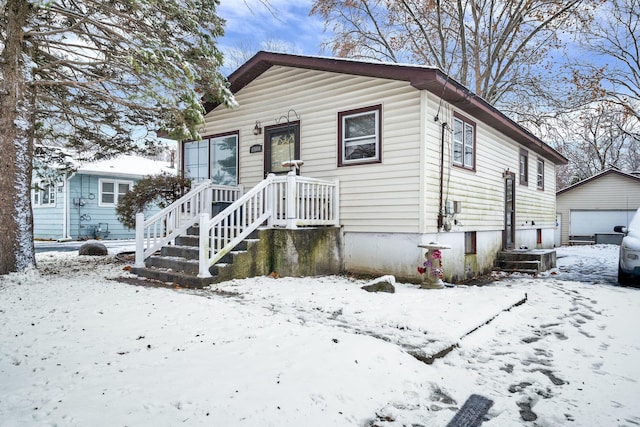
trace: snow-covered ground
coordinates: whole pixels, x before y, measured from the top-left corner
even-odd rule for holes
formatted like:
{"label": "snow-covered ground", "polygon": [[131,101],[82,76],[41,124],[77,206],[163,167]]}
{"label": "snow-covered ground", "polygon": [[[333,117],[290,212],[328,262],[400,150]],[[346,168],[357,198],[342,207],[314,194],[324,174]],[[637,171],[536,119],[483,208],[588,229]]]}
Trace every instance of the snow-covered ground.
{"label": "snow-covered ground", "polygon": [[[113,257],[80,257],[73,253],[38,253],[39,270],[0,277],[0,426],[445,426],[471,394],[481,394],[494,402],[482,426],[640,426],[640,334],[635,327],[640,313],[640,289],[616,286],[617,246],[559,247],[558,269],[538,277],[511,275],[484,287],[464,286],[425,291],[408,284],[396,284],[396,294],[369,293],[360,289],[366,282],[343,277],[279,278],[264,277],[227,282],[202,291],[128,285],[121,279],[131,277]],[[409,354],[431,355],[454,344],[458,347],[429,366]],[[513,306],[526,297],[525,304]]]}

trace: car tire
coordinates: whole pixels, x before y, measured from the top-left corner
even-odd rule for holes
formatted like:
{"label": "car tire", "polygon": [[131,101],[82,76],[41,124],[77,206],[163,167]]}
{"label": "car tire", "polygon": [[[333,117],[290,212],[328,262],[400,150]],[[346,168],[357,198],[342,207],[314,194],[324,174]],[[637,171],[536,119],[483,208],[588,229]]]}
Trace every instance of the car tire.
{"label": "car tire", "polygon": [[631,279],[630,275],[624,272],[619,265],[618,270],[618,283],[623,286],[628,285],[631,283]]}

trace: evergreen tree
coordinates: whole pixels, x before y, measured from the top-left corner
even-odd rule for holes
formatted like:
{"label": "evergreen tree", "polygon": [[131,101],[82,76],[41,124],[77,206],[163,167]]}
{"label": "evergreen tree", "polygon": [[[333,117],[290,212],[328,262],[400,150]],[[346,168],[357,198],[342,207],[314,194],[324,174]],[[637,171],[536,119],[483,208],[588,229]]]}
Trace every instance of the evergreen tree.
{"label": "evergreen tree", "polygon": [[235,103],[225,80],[218,71],[222,58],[215,45],[216,38],[223,34],[223,20],[216,15],[217,0],[0,0],[0,148],[3,172],[0,176],[0,274],[23,270],[35,265],[32,216],[30,195],[32,164],[36,145],[40,154],[47,153],[41,147],[65,148],[82,154],[83,160],[106,158],[118,153],[131,153],[154,148],[155,134],[151,130],[165,129],[174,139],[193,139],[198,137],[196,129],[203,121],[202,99],[231,105]]}

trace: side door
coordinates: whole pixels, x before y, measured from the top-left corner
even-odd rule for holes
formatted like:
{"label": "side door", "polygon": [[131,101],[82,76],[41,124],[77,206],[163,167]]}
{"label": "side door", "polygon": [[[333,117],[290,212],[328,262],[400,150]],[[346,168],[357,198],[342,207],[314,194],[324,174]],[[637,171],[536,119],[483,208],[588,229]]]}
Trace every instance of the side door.
{"label": "side door", "polygon": [[505,195],[504,218],[503,245],[503,249],[507,250],[515,248],[516,235],[515,222],[516,203],[515,186],[515,173],[507,173],[505,177]]}

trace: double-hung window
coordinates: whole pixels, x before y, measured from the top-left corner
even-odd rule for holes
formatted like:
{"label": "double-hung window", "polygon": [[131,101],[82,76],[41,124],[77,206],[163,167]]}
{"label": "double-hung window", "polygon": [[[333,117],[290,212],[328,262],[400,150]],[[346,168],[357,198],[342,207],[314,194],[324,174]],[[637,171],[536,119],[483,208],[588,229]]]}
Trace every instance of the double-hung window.
{"label": "double-hung window", "polygon": [[338,166],[344,166],[357,164],[381,162],[381,156],[382,141],[381,132],[381,119],[382,105],[376,105],[355,110],[347,111],[338,113]]}
{"label": "double-hung window", "polygon": [[528,185],[528,151],[521,149],[519,159],[519,179],[520,185]]}
{"label": "double-hung window", "polygon": [[118,204],[118,200],[128,192],[130,191],[133,185],[132,181],[111,180],[107,179],[99,179],[99,206],[103,207],[106,206],[114,206]]}
{"label": "double-hung window", "polygon": [[475,168],[475,153],[476,141],[475,131],[476,127],[474,123],[456,114],[454,117],[453,134],[453,164],[467,169],[474,170]]}
{"label": "double-hung window", "polygon": [[47,206],[50,207],[55,206],[56,202],[56,186],[52,183],[37,182],[33,191],[33,203],[34,207],[43,207]]}
{"label": "double-hung window", "polygon": [[544,160],[538,158],[537,163],[537,188],[540,190],[544,190]]}

